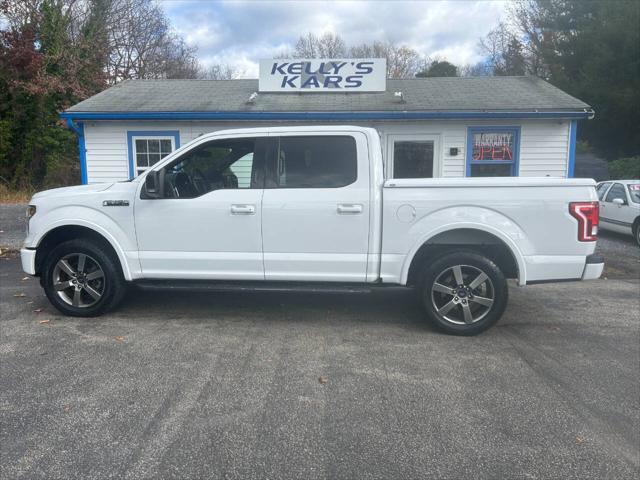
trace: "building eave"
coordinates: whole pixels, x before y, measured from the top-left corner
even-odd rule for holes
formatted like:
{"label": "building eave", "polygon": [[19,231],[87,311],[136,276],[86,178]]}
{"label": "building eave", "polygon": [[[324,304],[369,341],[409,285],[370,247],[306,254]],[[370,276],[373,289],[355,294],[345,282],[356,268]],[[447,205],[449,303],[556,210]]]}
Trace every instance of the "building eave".
{"label": "building eave", "polygon": [[257,121],[369,121],[392,120],[472,119],[569,119],[573,120],[593,118],[594,112],[590,109],[568,111],[537,110],[523,111],[287,111],[158,111],[120,112],[99,112],[65,111],[59,115],[64,119],[71,119],[75,121],[98,120],[180,120]]}

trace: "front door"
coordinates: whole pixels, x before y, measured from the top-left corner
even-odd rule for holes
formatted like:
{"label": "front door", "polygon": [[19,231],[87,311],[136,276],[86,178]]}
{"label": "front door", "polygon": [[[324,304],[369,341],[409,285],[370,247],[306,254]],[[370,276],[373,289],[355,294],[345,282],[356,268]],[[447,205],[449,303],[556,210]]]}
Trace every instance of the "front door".
{"label": "front door", "polygon": [[[631,232],[633,217],[631,210],[628,207],[628,201],[626,192],[626,188],[623,184],[615,182],[607,192],[604,198],[604,201],[600,203],[600,221],[607,223],[606,228],[623,233],[627,233]],[[618,203],[614,203],[615,198],[624,203]]]}
{"label": "front door", "polygon": [[387,167],[390,174],[387,178],[432,178],[440,176],[439,146],[439,136],[435,135],[417,134],[390,134],[387,138],[387,159],[389,159]]}
{"label": "front door", "polygon": [[313,134],[304,132],[296,135],[281,134],[273,138],[273,154],[268,158],[263,204],[263,236],[265,275],[266,280],[284,280],[362,282],[366,281],[370,215],[369,166],[367,139],[362,133],[341,133]]}
{"label": "front door", "polygon": [[249,136],[245,138],[218,138],[198,144],[161,169],[160,177],[164,186],[163,198],[145,199],[144,187],[135,205],[135,222],[142,273],[147,278],[264,280],[262,253],[261,218],[261,203],[264,166],[263,162],[267,141],[267,137]]}

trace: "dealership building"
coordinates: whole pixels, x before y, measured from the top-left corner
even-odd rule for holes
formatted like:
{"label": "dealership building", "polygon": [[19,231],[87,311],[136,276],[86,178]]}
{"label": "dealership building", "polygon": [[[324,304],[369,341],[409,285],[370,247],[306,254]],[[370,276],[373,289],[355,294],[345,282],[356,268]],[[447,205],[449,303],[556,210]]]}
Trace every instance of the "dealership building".
{"label": "dealership building", "polygon": [[113,182],[133,178],[176,149],[206,133],[224,129],[263,126],[338,124],[375,127],[381,135],[386,178],[500,176],[573,177],[578,120],[591,118],[594,114],[590,106],[538,78],[532,77],[461,77],[386,79],[384,61],[355,62],[347,59],[326,61],[260,61],[260,79],[214,80],[127,80],[65,110],[61,115],[78,136],[83,183]]}

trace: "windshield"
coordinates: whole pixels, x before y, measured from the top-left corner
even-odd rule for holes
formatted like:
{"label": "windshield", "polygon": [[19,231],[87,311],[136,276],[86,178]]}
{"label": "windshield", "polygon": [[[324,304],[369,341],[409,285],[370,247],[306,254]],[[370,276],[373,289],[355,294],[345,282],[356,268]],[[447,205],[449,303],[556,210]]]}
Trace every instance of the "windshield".
{"label": "windshield", "polygon": [[640,203],[640,183],[636,183],[638,184],[629,184],[628,187],[629,195],[631,199],[632,202],[636,203]]}

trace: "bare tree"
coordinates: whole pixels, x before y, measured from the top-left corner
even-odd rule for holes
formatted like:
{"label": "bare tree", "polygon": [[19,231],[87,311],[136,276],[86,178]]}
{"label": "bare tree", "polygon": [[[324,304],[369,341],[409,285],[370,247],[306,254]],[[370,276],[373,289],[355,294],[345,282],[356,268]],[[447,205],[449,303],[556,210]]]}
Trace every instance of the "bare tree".
{"label": "bare tree", "polygon": [[245,73],[244,70],[229,64],[214,64],[206,68],[201,69],[199,76],[199,78],[203,79],[218,80],[230,80],[239,78]]}
{"label": "bare tree", "polygon": [[480,49],[487,55],[487,63],[495,75],[524,75],[528,73],[532,73],[532,66],[525,56],[525,46],[511,30],[506,24],[501,22],[487,34],[485,38],[479,40]]}
{"label": "bare tree", "polygon": [[347,51],[344,40],[338,35],[328,32],[320,36],[314,34],[309,32],[305,35],[299,37],[293,53],[293,58],[333,58],[344,57]]}
{"label": "bare tree", "polygon": [[375,42],[371,44],[363,44],[358,46],[354,46],[349,49],[349,56],[359,58],[385,58],[387,62],[387,76],[390,78],[409,78],[414,77],[417,73],[425,68],[428,62],[426,58],[421,56],[417,51],[406,46],[398,46],[391,42]]}
{"label": "bare tree", "polygon": [[372,43],[352,46],[347,46],[343,39],[338,35],[330,33],[318,36],[312,33],[308,33],[299,37],[293,52],[281,52],[275,58],[338,58],[342,57],[363,58],[385,58],[387,62],[387,76],[391,78],[410,78],[423,69],[427,63],[427,59],[423,57],[415,50],[406,46],[399,46],[391,42],[383,42],[377,41]]}
{"label": "bare tree", "polygon": [[486,62],[479,62],[474,64],[468,64],[458,67],[460,76],[464,77],[475,76],[489,76],[493,75],[493,71],[491,66]]}
{"label": "bare tree", "polygon": [[109,83],[113,84],[125,79],[134,78],[196,78],[199,66],[195,56],[196,48],[189,45],[171,29],[169,21],[161,8],[150,0],[92,0],[96,3],[104,3],[108,4],[104,28],[109,53],[106,67]]}

